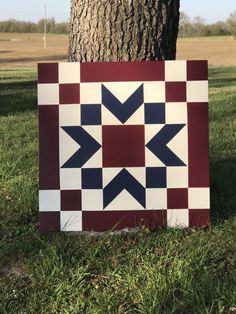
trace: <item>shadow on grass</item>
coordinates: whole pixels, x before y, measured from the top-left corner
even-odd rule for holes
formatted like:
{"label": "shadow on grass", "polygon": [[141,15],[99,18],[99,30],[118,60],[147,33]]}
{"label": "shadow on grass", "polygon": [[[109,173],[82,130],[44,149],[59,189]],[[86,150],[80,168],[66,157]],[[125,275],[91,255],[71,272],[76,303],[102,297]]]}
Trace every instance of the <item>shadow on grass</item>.
{"label": "shadow on grass", "polygon": [[235,107],[236,101],[236,95],[232,94],[228,95],[227,92],[225,95],[221,93],[221,98],[219,99],[214,99],[214,100],[210,102],[209,111],[209,120],[210,124],[212,122],[216,123],[217,122],[222,123],[223,120],[227,120],[227,119],[231,120],[234,115],[236,115],[236,105]]}
{"label": "shadow on grass", "polygon": [[210,68],[209,71],[209,86],[213,88],[222,88],[224,85],[224,87],[233,86],[235,83],[235,79],[236,67],[221,67],[223,68],[218,67],[216,68]]}
{"label": "shadow on grass", "polygon": [[0,83],[1,98],[0,105],[0,115],[3,116],[9,115],[22,112],[29,110],[33,110],[37,109],[37,97],[36,93],[37,85],[36,79],[31,81],[13,82]]}
{"label": "shadow on grass", "polygon": [[236,157],[229,158],[220,160],[212,160],[210,163],[211,192],[211,214],[212,218],[211,219],[213,224],[216,224],[222,221],[229,219],[236,214],[236,206],[235,208],[236,200],[236,184],[235,186],[236,178],[236,166],[235,168],[236,161]]}

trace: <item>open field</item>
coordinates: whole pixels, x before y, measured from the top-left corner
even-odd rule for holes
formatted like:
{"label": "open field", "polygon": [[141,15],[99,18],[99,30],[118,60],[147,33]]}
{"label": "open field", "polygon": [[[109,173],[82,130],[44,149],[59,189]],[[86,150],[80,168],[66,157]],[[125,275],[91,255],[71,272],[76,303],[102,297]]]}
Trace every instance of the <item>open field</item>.
{"label": "open field", "polygon": [[236,231],[236,150],[235,146],[236,122],[236,84],[235,77],[236,67],[211,67],[210,72],[210,158],[212,222],[209,228],[202,230],[182,230],[160,229],[155,232],[141,230],[133,234],[113,235],[106,233],[98,237],[84,235],[55,234],[43,235],[38,232],[38,151],[38,137],[36,87],[36,73],[34,68],[7,68],[0,70],[0,241],[0,314],[48,313],[98,313],[117,314],[124,313],[167,314],[171,313],[186,314],[234,313],[236,306]]}
{"label": "open field", "polygon": [[0,67],[36,67],[37,62],[41,61],[55,61],[62,60],[66,61],[67,56],[68,42],[68,35],[47,35],[47,50],[44,50],[43,34],[34,34],[4,33],[0,33]]}
{"label": "open field", "polygon": [[236,40],[231,37],[206,37],[204,38],[193,38],[179,39],[177,45],[177,59],[200,59],[205,60],[205,59],[209,60],[209,64],[213,66],[225,66],[236,65]]}
{"label": "open field", "polygon": [[[43,34],[34,34],[0,33],[0,66],[9,67],[31,67],[35,67],[38,61],[61,60],[66,60],[67,56],[68,42],[68,35],[48,35],[48,48],[45,52],[43,48]],[[234,40],[230,37],[215,37],[213,38],[197,38],[179,39],[177,49],[177,59],[208,59],[210,65],[218,66],[221,65],[227,66],[228,65],[236,65],[236,40]]]}

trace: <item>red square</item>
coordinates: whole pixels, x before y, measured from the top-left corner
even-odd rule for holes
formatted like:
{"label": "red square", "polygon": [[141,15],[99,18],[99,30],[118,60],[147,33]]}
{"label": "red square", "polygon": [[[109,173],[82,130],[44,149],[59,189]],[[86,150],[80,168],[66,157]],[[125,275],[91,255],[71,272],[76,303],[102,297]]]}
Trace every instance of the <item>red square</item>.
{"label": "red square", "polygon": [[208,209],[189,209],[189,226],[192,227],[204,227],[208,225],[209,224],[210,214],[210,210]]}
{"label": "red square", "polygon": [[83,216],[82,220],[83,226],[83,230],[87,230],[89,231],[93,230],[97,231],[116,230],[127,228],[134,228],[138,226],[144,226],[150,230],[154,230],[159,227],[163,227],[167,225],[167,214],[166,210],[134,210],[130,211],[124,210],[118,211],[83,211]]}
{"label": "red square", "polygon": [[174,189],[167,189],[167,208],[170,209],[183,209],[188,208],[188,189],[182,188],[178,188]]}
{"label": "red square", "polygon": [[83,62],[81,64],[81,82],[111,82],[134,81],[164,81],[165,71],[165,66],[164,61],[160,61],[156,62],[155,61],[133,62],[125,62],[90,62],[89,63]]}
{"label": "red square", "polygon": [[40,212],[39,215],[39,221],[40,231],[46,232],[53,231],[60,231],[60,212]]}
{"label": "red square", "polygon": [[144,129],[144,125],[134,125],[126,126],[123,125],[119,126],[103,126],[102,129],[103,163],[103,167],[145,167],[145,150]]}
{"label": "red square", "polygon": [[58,63],[39,63],[38,66],[38,83],[58,83]]}
{"label": "red square", "polygon": [[208,140],[209,136],[208,125],[208,103],[187,103],[188,113],[188,140],[189,176],[189,187],[209,187],[209,147]]}
{"label": "red square", "polygon": [[61,190],[61,210],[64,211],[71,211],[75,210],[76,211],[81,210],[81,190]]}
{"label": "red square", "polygon": [[207,61],[193,60],[195,61],[187,61],[187,80],[191,81],[202,80],[208,80],[208,66]]}
{"label": "red square", "polygon": [[60,104],[79,104],[80,102],[80,84],[60,84],[59,87],[59,98]]}
{"label": "red square", "polygon": [[59,175],[59,119],[59,112],[58,105],[44,105],[39,107],[39,185],[41,190],[48,189],[59,189],[60,184]]}
{"label": "red square", "polygon": [[169,102],[186,102],[186,82],[166,82],[166,101]]}

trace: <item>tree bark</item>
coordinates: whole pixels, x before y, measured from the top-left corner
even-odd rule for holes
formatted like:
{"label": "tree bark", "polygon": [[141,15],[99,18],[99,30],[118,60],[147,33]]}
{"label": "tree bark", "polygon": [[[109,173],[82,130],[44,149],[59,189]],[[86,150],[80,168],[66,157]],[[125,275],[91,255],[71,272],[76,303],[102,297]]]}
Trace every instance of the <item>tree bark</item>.
{"label": "tree bark", "polygon": [[153,60],[168,60],[175,59],[176,53],[176,43],[178,32],[180,0],[71,0],[71,13],[69,43],[69,61],[73,62],[110,61],[130,61]]}

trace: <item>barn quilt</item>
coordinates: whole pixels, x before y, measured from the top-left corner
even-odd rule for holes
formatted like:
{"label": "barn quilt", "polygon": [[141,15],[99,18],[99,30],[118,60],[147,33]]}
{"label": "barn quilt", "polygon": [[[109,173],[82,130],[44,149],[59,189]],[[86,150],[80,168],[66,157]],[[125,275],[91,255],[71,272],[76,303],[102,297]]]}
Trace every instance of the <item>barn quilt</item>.
{"label": "barn quilt", "polygon": [[40,230],[45,231],[72,231],[89,230],[102,231],[143,225],[151,229],[164,226],[172,227],[207,226],[209,219],[208,121],[208,76],[207,61],[146,61],[144,62],[45,63],[38,64],[39,146],[39,208]]}

